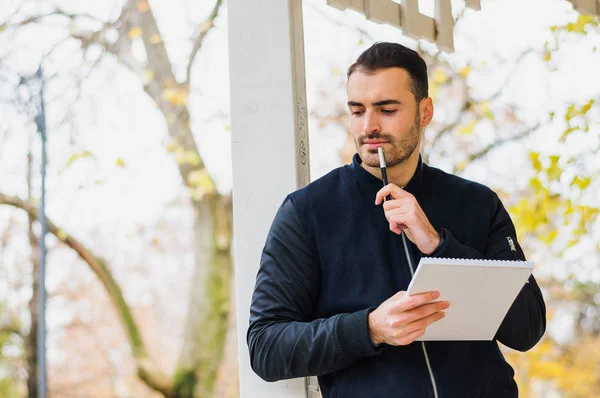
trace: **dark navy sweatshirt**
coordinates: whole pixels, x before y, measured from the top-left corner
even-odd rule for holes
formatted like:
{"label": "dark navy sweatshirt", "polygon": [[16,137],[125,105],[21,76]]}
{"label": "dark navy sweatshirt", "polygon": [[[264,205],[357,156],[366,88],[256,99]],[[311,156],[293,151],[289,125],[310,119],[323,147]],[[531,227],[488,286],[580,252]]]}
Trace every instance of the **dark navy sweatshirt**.
{"label": "dark navy sweatshirt", "polygon": [[[546,328],[546,311],[542,295],[533,275],[521,290],[492,341],[457,341],[415,342],[406,346],[374,345],[369,337],[368,313],[399,291],[406,290],[412,277],[401,236],[391,232],[382,207],[374,204],[376,195],[383,182],[360,166],[361,160],[356,153],[351,164],[338,168],[287,197],[279,209],[266,239],[252,299],[247,339],[252,367],[257,374],[267,381],[317,375],[324,398],[381,397],[434,397],[445,398],[468,397],[518,397],[513,368],[503,358],[497,342],[520,351],[529,350],[539,341]],[[420,160],[415,172],[405,189],[415,197],[441,239],[432,257],[525,260],[510,217],[495,192],[483,185],[457,177],[427,165]],[[423,256],[416,246],[408,241],[413,265]]]}

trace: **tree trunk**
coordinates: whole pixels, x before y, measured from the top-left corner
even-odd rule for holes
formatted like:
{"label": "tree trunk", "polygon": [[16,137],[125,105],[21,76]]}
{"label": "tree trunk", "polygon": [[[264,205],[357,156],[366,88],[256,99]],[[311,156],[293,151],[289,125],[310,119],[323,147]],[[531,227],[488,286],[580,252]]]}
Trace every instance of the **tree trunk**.
{"label": "tree trunk", "polygon": [[[33,230],[34,218],[28,214],[28,234],[31,251],[32,277],[32,296],[29,302],[30,330],[26,337],[25,349],[27,364],[27,378],[28,398],[37,398],[38,393],[37,386],[37,341],[38,325],[37,321],[38,313],[38,289],[39,281],[38,277],[39,269],[39,261],[40,263],[38,240]],[[28,198],[31,202],[31,192],[32,188],[31,184],[32,174],[32,155],[30,150],[27,156],[27,172]]]}
{"label": "tree trunk", "polygon": [[175,381],[179,397],[209,397],[212,393],[217,370],[222,357],[229,312],[229,290],[232,271],[231,250],[231,197],[214,193],[194,203],[195,215],[194,231],[195,237],[195,263],[188,303],[188,312],[184,332],[184,342]]}
{"label": "tree trunk", "polygon": [[227,328],[227,334],[225,340],[223,351],[223,356],[217,372],[213,393],[213,398],[239,398],[240,392],[239,379],[238,346],[237,331],[235,278],[235,269],[233,266],[233,274],[230,281],[229,314],[229,318]]}

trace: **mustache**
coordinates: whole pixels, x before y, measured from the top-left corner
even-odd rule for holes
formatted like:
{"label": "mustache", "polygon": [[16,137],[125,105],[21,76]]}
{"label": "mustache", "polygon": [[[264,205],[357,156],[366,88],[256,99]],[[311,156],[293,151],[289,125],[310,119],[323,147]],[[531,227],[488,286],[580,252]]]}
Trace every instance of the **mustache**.
{"label": "mustache", "polygon": [[387,134],[383,133],[374,133],[372,134],[368,134],[362,135],[358,137],[358,142],[361,146],[362,145],[364,144],[366,140],[384,140],[388,142],[392,142],[393,141],[393,137]]}

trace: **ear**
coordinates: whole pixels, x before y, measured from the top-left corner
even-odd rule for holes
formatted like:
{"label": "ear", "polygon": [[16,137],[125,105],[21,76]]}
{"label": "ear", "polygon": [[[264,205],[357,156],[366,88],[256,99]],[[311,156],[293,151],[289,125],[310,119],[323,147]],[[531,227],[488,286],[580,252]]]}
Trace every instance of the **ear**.
{"label": "ear", "polygon": [[420,119],[420,127],[423,128],[427,126],[432,121],[434,113],[434,109],[433,102],[431,97],[426,97],[428,98],[423,99],[419,105]]}

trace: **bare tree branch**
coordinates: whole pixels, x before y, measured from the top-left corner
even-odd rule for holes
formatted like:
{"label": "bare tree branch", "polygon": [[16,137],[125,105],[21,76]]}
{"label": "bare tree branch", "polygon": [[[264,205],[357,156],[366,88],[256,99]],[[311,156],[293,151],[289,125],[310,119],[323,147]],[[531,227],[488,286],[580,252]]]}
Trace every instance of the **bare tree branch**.
{"label": "bare tree branch", "polygon": [[375,40],[373,36],[368,32],[357,24],[351,25],[344,22],[344,19],[334,19],[330,16],[325,13],[321,8],[312,4],[307,4],[306,6],[322,16],[335,26],[350,29],[358,32],[364,37],[368,39],[369,41],[374,42]]}
{"label": "bare tree branch", "polygon": [[191,78],[191,70],[196,56],[200,49],[207,34],[214,26],[214,21],[218,15],[222,2],[222,0],[217,0],[212,11],[208,17],[205,21],[200,27],[198,34],[194,42],[191,54],[188,60],[186,71],[186,78],[184,84],[189,89],[190,82]]}
{"label": "bare tree branch", "polygon": [[[81,259],[86,262],[99,279],[110,298],[118,314],[127,336],[136,362],[139,377],[151,388],[163,394],[167,397],[174,397],[175,393],[172,382],[153,362],[148,354],[135,319],[123,297],[121,289],[109,269],[105,260],[95,254],[72,236],[67,234],[48,219],[48,230],[61,241],[78,254]],[[32,219],[38,220],[38,209],[32,204],[17,197],[0,193],[0,204],[12,206],[26,211]]]}
{"label": "bare tree branch", "polygon": [[[541,125],[541,123],[538,123],[512,136],[495,141],[481,150],[473,154],[469,155],[467,159],[467,163],[470,163],[483,157],[493,150],[508,142],[517,141],[523,139],[527,137],[532,133],[536,131]],[[454,173],[458,172],[454,169]]]}
{"label": "bare tree branch", "polygon": [[73,13],[69,13],[57,7],[55,9],[49,12],[30,16],[18,21],[10,22],[15,18],[18,13],[18,11],[12,14],[4,23],[0,24],[0,32],[6,29],[17,28],[30,24],[39,23],[45,20],[56,17],[65,17],[72,21],[79,19],[88,19],[105,26],[111,25],[110,22],[103,21],[89,14]]}

